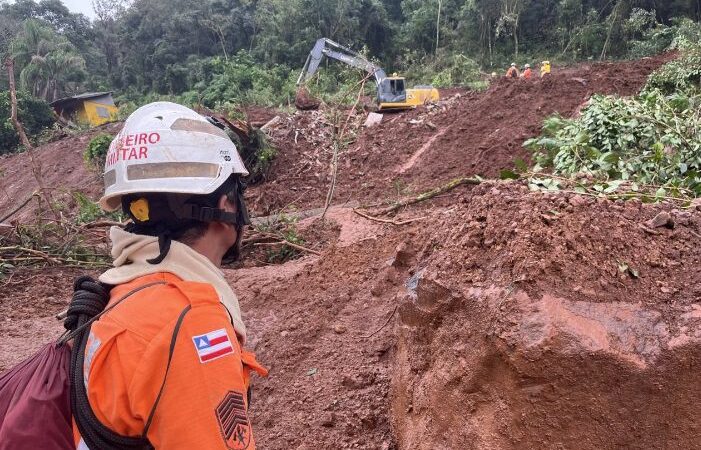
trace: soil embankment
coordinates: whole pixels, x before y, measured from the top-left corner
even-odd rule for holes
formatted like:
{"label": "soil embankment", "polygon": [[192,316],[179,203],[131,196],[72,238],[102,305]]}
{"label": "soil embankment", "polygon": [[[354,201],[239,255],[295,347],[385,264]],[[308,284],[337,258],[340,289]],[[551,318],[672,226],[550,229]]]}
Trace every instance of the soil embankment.
{"label": "soil embankment", "polygon": [[[401,226],[369,220],[342,206],[331,208],[324,223],[317,216],[301,220],[296,226],[306,245],[320,252],[278,265],[258,264],[224,271],[240,298],[252,349],[271,370],[269,379],[256,379],[251,413],[258,446],[269,449],[308,448],[419,449],[452,448],[499,449],[522,448],[697,448],[701,425],[696,408],[701,400],[701,265],[701,211],[676,209],[672,204],[647,205],[635,200],[614,202],[566,193],[530,192],[523,182],[486,181],[477,187],[460,187],[446,195],[401,211],[397,220],[423,218]],[[543,118],[555,112],[569,116],[594,93],[635,94],[649,73],[668,59],[669,55],[640,61],[585,65],[553,73],[551,78],[529,82],[498,80],[485,92],[455,95],[435,107],[384,116],[383,124],[359,131],[339,159],[336,202],[383,203],[464,175],[494,176],[517,158],[528,159],[520,143],[538,133]],[[258,217],[286,206],[305,209],[322,207],[329,186],[330,126],[323,111],[309,111],[285,117],[270,133],[280,150],[266,181],[246,192]],[[23,269],[0,281],[0,371],[12,365],[61,331],[52,316],[66,306],[76,269],[50,268],[42,271]],[[49,184],[82,191],[96,198],[100,188],[80,165],[87,136],[54,143],[36,151],[40,155],[62,155],[71,167],[44,165]],[[35,189],[23,155],[0,160],[8,176],[0,177],[0,187],[9,192],[0,212]],[[641,225],[664,211],[669,216],[665,226],[653,229]],[[251,113],[260,124],[272,118],[269,110],[257,109]]]}

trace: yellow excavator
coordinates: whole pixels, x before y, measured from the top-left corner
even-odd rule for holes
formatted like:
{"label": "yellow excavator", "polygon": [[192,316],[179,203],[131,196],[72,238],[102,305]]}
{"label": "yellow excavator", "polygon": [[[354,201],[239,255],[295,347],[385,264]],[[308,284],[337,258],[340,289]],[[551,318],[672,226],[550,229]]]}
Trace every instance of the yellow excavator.
{"label": "yellow excavator", "polygon": [[438,101],[440,97],[437,89],[430,86],[417,86],[412,89],[406,89],[406,78],[394,75],[388,77],[383,69],[369,61],[353,50],[326,38],[322,38],[317,40],[308,57],[297,81],[298,91],[304,89],[304,85],[317,71],[324,56],[334,59],[365,71],[373,77],[377,86],[377,104],[380,111],[411,109],[424,104]]}

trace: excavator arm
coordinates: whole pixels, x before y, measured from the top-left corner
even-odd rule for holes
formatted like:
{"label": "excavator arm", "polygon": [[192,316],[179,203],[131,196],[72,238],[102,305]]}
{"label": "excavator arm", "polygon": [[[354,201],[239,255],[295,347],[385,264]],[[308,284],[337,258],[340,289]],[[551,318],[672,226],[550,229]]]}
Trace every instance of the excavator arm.
{"label": "excavator arm", "polygon": [[297,85],[304,83],[316,73],[324,56],[334,59],[364,71],[373,76],[378,86],[381,84],[382,80],[386,78],[386,73],[379,67],[366,59],[356,52],[347,47],[326,38],[320,38],[316,42],[308,56],[304,66],[297,81]]}
{"label": "excavator arm", "polygon": [[355,51],[338,43],[326,38],[320,38],[316,42],[308,56],[297,81],[298,90],[295,104],[301,109],[312,109],[319,106],[318,101],[309,99],[307,90],[304,85],[318,70],[324,56],[341,62],[364,71],[374,78],[377,86],[377,102],[380,110],[386,110],[393,109],[398,110],[412,108],[430,101],[436,101],[440,98],[438,91],[430,86],[424,86],[406,90],[405,78],[396,76],[388,77],[382,68],[371,62]]}

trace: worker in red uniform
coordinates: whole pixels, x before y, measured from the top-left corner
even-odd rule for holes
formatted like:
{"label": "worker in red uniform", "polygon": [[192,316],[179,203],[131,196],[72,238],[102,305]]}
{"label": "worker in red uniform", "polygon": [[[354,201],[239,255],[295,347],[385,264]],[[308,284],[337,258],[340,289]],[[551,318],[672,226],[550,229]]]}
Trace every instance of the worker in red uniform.
{"label": "worker in red uniform", "polygon": [[530,64],[525,64],[524,69],[521,76],[525,79],[528,80],[532,78],[532,70]]}
{"label": "worker in red uniform", "polygon": [[516,63],[511,63],[511,67],[507,70],[506,77],[508,78],[517,79],[520,75],[519,71],[516,65]]}
{"label": "worker in red uniform", "polygon": [[268,374],[244,348],[246,333],[237,298],[219,268],[223,261],[237,258],[244,226],[249,222],[243,199],[243,185],[240,178],[248,174],[232,140],[216,124],[184,106],[161,101],[141,107],[129,117],[109,148],[104,176],[106,191],[99,204],[108,212],[121,208],[131,221],[125,229],[115,227],[110,230],[114,267],[101,275],[99,281],[112,287],[107,312],[92,324],[84,347],[82,377],[86,399],[74,401],[75,440],[78,449],[102,450],[123,439],[164,450],[252,449],[256,448],[248,415],[248,392],[251,373]]}

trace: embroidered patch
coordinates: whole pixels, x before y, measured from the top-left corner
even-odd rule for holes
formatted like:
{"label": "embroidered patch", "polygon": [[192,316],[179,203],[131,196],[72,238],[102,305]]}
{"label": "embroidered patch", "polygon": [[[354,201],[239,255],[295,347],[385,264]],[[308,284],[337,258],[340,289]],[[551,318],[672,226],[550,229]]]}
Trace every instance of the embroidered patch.
{"label": "embroidered patch", "polygon": [[251,428],[248,420],[244,400],[244,396],[239,392],[229,391],[225,396],[216,409],[216,414],[217,418],[223,438],[228,449],[235,450],[243,450],[249,447],[251,439]]}
{"label": "embroidered patch", "polygon": [[192,338],[199,358],[201,363],[205,363],[235,352],[226,330],[222,328],[202,335],[195,336]]}

